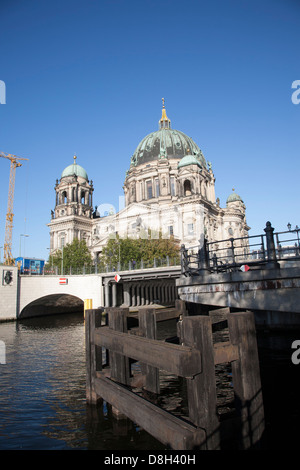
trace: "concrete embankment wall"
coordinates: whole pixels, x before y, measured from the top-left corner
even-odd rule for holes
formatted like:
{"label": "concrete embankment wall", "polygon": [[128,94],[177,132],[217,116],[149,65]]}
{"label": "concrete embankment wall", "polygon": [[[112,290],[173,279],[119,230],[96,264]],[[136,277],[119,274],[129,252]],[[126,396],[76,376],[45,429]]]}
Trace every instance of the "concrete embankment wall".
{"label": "concrete embankment wall", "polygon": [[16,320],[17,316],[18,306],[18,267],[5,266],[1,265],[0,268],[0,321]]}

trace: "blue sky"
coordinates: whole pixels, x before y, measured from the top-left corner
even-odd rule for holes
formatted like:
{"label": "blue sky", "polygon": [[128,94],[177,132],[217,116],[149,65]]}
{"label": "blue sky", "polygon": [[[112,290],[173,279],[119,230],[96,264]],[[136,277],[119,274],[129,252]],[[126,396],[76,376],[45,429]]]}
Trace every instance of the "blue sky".
{"label": "blue sky", "polygon": [[[300,79],[299,61],[300,41],[300,2],[295,0],[184,0],[142,0],[1,0],[0,79],[6,84],[6,104],[0,104],[0,151],[29,159],[16,173],[14,206],[13,255],[18,257],[21,243],[21,255],[48,258],[50,213],[55,203],[54,185],[65,167],[72,163],[74,153],[94,184],[94,205],[111,204],[116,210],[131,156],[142,138],[158,128],[158,121],[161,115],[161,97],[165,98],[166,109],[173,128],[183,131],[195,140],[212,167],[216,180],[216,194],[223,208],[233,187],[245,202],[247,219],[252,234],[262,233],[268,219],[278,232],[286,229],[287,222],[300,225],[298,199],[300,132],[300,105],[292,104],[292,82]],[[0,158],[0,247],[4,244],[10,162]],[[19,237],[26,233],[29,238]]]}

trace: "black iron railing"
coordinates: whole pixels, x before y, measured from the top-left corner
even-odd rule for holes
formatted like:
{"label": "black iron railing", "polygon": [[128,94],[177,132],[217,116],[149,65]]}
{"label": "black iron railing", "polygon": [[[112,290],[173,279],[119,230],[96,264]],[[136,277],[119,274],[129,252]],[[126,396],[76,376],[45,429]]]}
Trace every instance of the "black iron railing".
{"label": "black iron railing", "polygon": [[300,260],[300,255],[299,228],[287,231],[274,233],[274,229],[268,221],[263,234],[236,238],[230,238],[213,242],[209,242],[204,238],[200,241],[200,245],[187,248],[183,245],[181,247],[181,275],[188,276],[198,275],[205,272],[225,272],[251,268],[259,268],[264,266],[269,268],[274,267],[279,267],[278,261],[296,260]]}

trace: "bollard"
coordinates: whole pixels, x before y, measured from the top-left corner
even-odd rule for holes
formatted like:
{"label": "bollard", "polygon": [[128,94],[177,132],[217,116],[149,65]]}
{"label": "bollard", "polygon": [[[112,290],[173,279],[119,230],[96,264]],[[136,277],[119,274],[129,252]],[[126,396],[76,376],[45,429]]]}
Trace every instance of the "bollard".
{"label": "bollard", "polygon": [[85,311],[93,308],[92,305],[93,302],[92,299],[84,299],[84,319],[85,317]]}

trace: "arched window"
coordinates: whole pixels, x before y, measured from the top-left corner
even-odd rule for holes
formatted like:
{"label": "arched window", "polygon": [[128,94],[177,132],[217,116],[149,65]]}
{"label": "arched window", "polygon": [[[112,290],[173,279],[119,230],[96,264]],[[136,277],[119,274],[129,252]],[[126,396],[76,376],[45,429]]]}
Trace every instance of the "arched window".
{"label": "arched window", "polygon": [[185,180],[184,183],[184,196],[188,196],[192,194],[191,189],[191,184],[190,180]]}
{"label": "arched window", "polygon": [[63,204],[67,203],[67,192],[65,191],[64,190],[61,194],[61,204]]}

